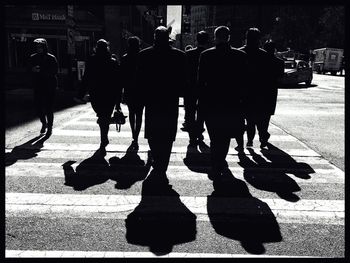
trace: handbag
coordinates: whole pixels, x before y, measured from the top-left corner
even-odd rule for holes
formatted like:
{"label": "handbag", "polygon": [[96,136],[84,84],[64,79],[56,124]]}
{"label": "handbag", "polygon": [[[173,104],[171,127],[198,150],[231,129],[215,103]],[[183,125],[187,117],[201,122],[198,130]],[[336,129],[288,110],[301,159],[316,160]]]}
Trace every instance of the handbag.
{"label": "handbag", "polygon": [[125,116],[121,110],[116,110],[113,115],[113,119],[116,124],[116,129],[119,133],[120,132],[121,126],[122,125],[126,123],[126,120],[127,116]]}

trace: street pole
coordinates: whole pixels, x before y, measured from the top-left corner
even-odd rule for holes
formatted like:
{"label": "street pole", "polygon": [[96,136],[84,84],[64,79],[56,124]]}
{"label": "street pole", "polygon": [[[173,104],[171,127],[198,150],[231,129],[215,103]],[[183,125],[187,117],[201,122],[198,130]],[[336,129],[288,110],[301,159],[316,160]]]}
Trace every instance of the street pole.
{"label": "street pole", "polygon": [[184,8],[183,7],[185,6],[181,5],[181,25],[180,40],[180,49],[183,50],[183,29],[184,31],[183,24],[184,24],[183,21]]}

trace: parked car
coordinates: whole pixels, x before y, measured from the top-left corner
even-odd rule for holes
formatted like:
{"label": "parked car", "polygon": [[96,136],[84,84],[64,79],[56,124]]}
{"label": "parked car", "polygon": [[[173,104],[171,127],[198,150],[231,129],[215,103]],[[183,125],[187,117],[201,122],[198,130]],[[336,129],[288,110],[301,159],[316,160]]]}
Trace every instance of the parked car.
{"label": "parked car", "polygon": [[305,82],[306,86],[310,86],[313,78],[313,73],[312,69],[306,61],[302,60],[285,60],[285,63],[284,76],[280,79],[279,84],[281,86],[286,86],[297,85],[297,84]]}

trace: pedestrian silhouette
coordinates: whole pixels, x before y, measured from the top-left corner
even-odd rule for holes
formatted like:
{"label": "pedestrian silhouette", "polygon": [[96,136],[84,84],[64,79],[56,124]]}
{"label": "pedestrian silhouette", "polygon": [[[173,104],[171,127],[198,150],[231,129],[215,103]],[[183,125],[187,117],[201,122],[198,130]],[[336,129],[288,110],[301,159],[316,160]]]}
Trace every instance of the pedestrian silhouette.
{"label": "pedestrian silhouette", "polygon": [[242,113],[242,93],[241,88],[245,80],[243,76],[246,70],[246,53],[229,46],[230,32],[228,28],[224,26],[219,26],[214,32],[216,46],[201,52],[198,71],[199,105],[199,114],[202,114],[209,134],[210,140],[212,171],[209,177],[219,176],[222,171],[227,165],[225,159],[229,149],[231,138],[241,138],[244,131],[244,121]]}
{"label": "pedestrian silhouette", "polygon": [[5,166],[9,166],[14,164],[15,163],[19,160],[27,160],[36,157],[38,152],[40,152],[42,147],[44,146],[44,142],[51,136],[48,134],[42,134],[38,136],[21,145],[15,146],[10,153],[5,153]]}
{"label": "pedestrian silhouette", "polygon": [[210,221],[217,233],[228,238],[240,241],[242,246],[248,253],[255,254],[264,254],[265,250],[264,243],[271,242],[278,242],[283,241],[278,223],[268,204],[252,196],[245,182],[234,177],[232,173],[227,168],[221,178],[216,179],[213,183],[214,189],[213,193],[207,198],[207,208]]}
{"label": "pedestrian silhouette", "polygon": [[143,86],[141,97],[145,106],[145,137],[148,141],[153,159],[152,167],[157,170],[157,174],[163,174],[162,178],[164,178],[169,162],[172,146],[176,136],[177,128],[179,97],[181,93],[186,87],[187,83],[186,70],[187,66],[185,53],[169,45],[168,32],[167,28],[160,26],[155,29],[154,38],[154,45],[139,52],[139,63],[137,77],[139,84]]}
{"label": "pedestrian silhouette", "polygon": [[265,147],[270,136],[268,132],[268,126],[271,114],[271,93],[275,96],[275,92],[270,92],[275,88],[271,86],[271,76],[274,70],[270,69],[269,57],[266,51],[260,48],[260,42],[261,34],[259,29],[255,28],[249,28],[246,33],[246,45],[239,49],[246,52],[248,59],[248,71],[247,71],[249,78],[247,78],[246,83],[244,100],[245,116],[247,124],[247,147],[252,147],[255,134],[257,128],[259,133],[260,147]]}
{"label": "pedestrian silhouette", "polygon": [[124,100],[128,106],[129,114],[129,120],[132,133],[132,138],[133,140],[132,144],[133,148],[138,149],[138,137],[141,129],[142,121],[143,110],[144,106],[141,99],[140,89],[145,87],[138,85],[136,81],[135,81],[137,69],[137,64],[138,54],[140,50],[140,41],[138,37],[130,37],[128,40],[128,49],[127,53],[121,59],[121,67],[123,82],[122,81]]}
{"label": "pedestrian silhouette", "polygon": [[157,255],[165,255],[171,252],[174,245],[194,241],[196,237],[196,217],[181,201],[177,192],[167,183],[157,184],[152,180],[160,175],[153,169],[142,185],[142,198],[140,204],[135,208],[133,212],[128,215],[125,221],[126,227],[126,238],[129,243],[149,247],[150,251]]}
{"label": "pedestrian silhouette", "polygon": [[[266,133],[267,133],[271,116],[274,115],[276,107],[278,92],[278,81],[283,77],[284,73],[284,61],[275,55],[276,51],[275,43],[271,40],[267,40],[264,45],[264,49],[267,53],[268,60],[267,66],[266,66],[268,70],[267,75],[267,84],[265,88],[265,95],[263,99],[265,100],[265,106],[264,113],[262,121],[264,129],[266,129]],[[261,146],[263,147],[267,146],[267,141],[263,141]]]}
{"label": "pedestrian silhouette", "polygon": [[185,120],[182,130],[184,131],[188,131],[190,140],[189,144],[194,146],[198,144],[202,144],[204,139],[203,135],[204,129],[204,121],[202,117],[198,111],[198,100],[199,92],[197,84],[197,76],[199,61],[200,54],[208,47],[209,41],[209,37],[208,33],[204,31],[197,32],[197,40],[198,46],[186,52],[186,55],[188,59],[189,73],[189,77],[190,83],[188,88],[184,94]]}
{"label": "pedestrian silhouette", "polygon": [[30,56],[28,63],[28,70],[30,73],[31,78],[30,84],[34,91],[34,101],[36,106],[36,110],[42,125],[40,132],[42,134],[46,132],[47,135],[51,135],[53,126],[54,116],[53,110],[55,94],[55,91],[57,87],[57,81],[58,65],[56,57],[48,52],[48,46],[47,41],[43,38],[39,38],[34,40],[34,44],[36,52]]}
{"label": "pedestrian silhouette", "polygon": [[104,38],[97,41],[95,50],[95,54],[92,55],[87,62],[85,73],[83,79],[83,86],[85,84],[90,95],[91,105],[97,116],[98,120],[97,120],[100,130],[100,151],[104,156],[106,153],[105,147],[109,144],[108,136],[109,126],[111,120],[111,116],[114,108],[118,111],[120,111],[121,92],[120,78],[120,69],[117,61],[113,58],[111,56],[109,49],[109,43]]}

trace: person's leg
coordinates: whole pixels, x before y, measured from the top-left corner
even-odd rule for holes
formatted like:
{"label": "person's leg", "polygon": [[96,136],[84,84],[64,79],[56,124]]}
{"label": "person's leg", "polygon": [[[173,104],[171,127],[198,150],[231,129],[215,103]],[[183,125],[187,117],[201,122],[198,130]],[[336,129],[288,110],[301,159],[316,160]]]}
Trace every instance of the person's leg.
{"label": "person's leg", "polygon": [[259,140],[261,144],[261,147],[265,147],[267,144],[269,137],[270,139],[270,134],[268,131],[269,124],[271,116],[272,115],[265,115],[263,116],[259,116],[257,123],[257,125],[259,136]]}
{"label": "person's leg", "polygon": [[131,129],[132,135],[133,140],[135,140],[135,118],[136,114],[134,110],[134,109],[135,108],[130,105],[128,105],[129,115],[129,121]]}
{"label": "person's leg", "polygon": [[47,118],[47,133],[49,136],[52,132],[54,117],[54,104],[55,92],[54,88],[52,88],[47,95],[47,99],[45,107],[45,114]]}
{"label": "person's leg", "polygon": [[143,111],[143,107],[138,107],[135,113],[136,120],[135,121],[135,137],[134,139],[137,143],[138,141],[138,139],[142,124]]}
{"label": "person's leg", "polygon": [[203,132],[205,131],[204,126],[204,119],[201,112],[198,109],[198,105],[196,105],[196,119],[195,123],[196,127],[196,135],[198,142],[202,142],[204,139]]}
{"label": "person's leg", "polygon": [[37,89],[35,90],[34,91],[34,100],[36,112],[42,125],[40,132],[41,133],[45,133],[47,126],[47,122],[45,114],[45,97],[41,90]]}
{"label": "person's leg", "polygon": [[153,160],[153,162],[152,167],[153,165],[154,170],[160,173],[166,173],[168,166],[170,158],[173,141],[169,139],[165,138],[149,138],[148,141],[152,156]]}
{"label": "person's leg", "polygon": [[256,122],[254,117],[252,116],[247,116],[246,118],[247,136],[247,146],[253,146],[253,141],[255,136],[256,128]]}
{"label": "person's leg", "polygon": [[210,154],[211,161],[212,171],[215,175],[219,175],[222,172],[226,165],[226,161],[225,161],[229,148],[230,142],[230,138],[220,131],[220,127],[218,127],[218,123],[221,123],[215,120],[215,116],[207,116],[205,120],[206,125],[208,129],[208,133],[210,138],[210,146],[211,156]]}
{"label": "person's leg", "polygon": [[109,125],[109,118],[105,116],[99,116],[98,119],[98,123],[100,130],[100,148],[105,148],[109,143],[108,137]]}

